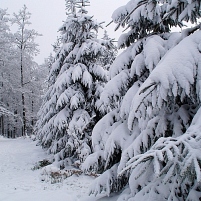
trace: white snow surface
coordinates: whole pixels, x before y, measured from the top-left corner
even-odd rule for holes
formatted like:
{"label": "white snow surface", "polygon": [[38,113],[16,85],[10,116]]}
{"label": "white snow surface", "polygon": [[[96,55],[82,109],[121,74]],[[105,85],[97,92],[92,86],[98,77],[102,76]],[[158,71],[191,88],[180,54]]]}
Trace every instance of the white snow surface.
{"label": "white snow surface", "polygon": [[45,152],[38,146],[36,146],[36,142],[28,138],[6,139],[0,136],[0,197],[0,201],[54,201],[58,200],[61,201],[112,201],[117,199],[117,196],[109,198],[102,194],[96,197],[92,196],[88,196],[88,189],[94,179],[95,178],[84,175],[77,176],[75,175],[71,176],[59,183],[42,182],[40,178],[41,178],[41,169],[37,170],[31,170],[37,162],[48,158]]}

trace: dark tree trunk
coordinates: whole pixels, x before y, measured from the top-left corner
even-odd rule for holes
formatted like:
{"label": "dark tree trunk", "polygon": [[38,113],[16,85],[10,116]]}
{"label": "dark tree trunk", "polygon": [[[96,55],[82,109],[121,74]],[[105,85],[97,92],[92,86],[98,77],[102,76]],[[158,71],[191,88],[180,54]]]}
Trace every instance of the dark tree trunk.
{"label": "dark tree trunk", "polygon": [[25,136],[26,134],[26,117],[25,104],[25,99],[23,91],[22,93],[22,106],[23,112],[23,116],[22,120],[23,118],[23,123],[22,136]]}
{"label": "dark tree trunk", "polygon": [[23,69],[23,48],[21,45],[21,79],[22,95],[22,117],[23,115],[22,119],[23,121],[22,132],[22,136],[25,136],[26,134],[26,116],[25,101],[25,96],[23,90],[24,84]]}
{"label": "dark tree trunk", "polygon": [[16,127],[14,127],[13,132],[13,138],[17,137],[16,136]]}
{"label": "dark tree trunk", "polygon": [[[32,131],[30,132],[33,132],[34,120],[34,104],[33,95],[32,97],[32,121],[31,119]],[[32,93],[33,94],[33,90]]]}
{"label": "dark tree trunk", "polygon": [[4,137],[4,116],[2,116],[2,122],[1,120],[2,124],[2,134]]}

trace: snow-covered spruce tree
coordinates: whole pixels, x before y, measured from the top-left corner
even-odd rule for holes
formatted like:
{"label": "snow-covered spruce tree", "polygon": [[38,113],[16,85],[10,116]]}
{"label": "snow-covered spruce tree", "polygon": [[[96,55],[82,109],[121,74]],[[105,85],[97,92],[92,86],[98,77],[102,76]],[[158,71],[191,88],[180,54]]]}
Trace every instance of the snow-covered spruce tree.
{"label": "snow-covered spruce tree", "polygon": [[111,79],[106,85],[100,98],[104,108],[112,110],[98,122],[93,130],[92,141],[94,153],[90,155],[82,166],[84,171],[105,172],[96,180],[91,189],[91,193],[99,193],[104,192],[108,195],[112,192],[117,192],[128,183],[128,187],[118,201],[125,200],[195,200],[199,200],[200,160],[197,153],[200,149],[198,128],[199,114],[192,120],[199,108],[200,101],[199,70],[200,60],[199,39],[201,35],[200,31],[194,33],[200,26],[184,30],[182,33],[170,33],[170,27],[176,25],[182,26],[182,20],[195,22],[200,15],[198,1],[190,2],[171,1],[167,2],[157,1],[132,1],[116,10],[113,15],[113,21],[123,26],[127,25],[130,30],[119,38],[119,47],[128,47],[115,61],[110,70]]}
{"label": "snow-covered spruce tree", "polygon": [[[130,146],[123,154],[123,159],[120,163],[118,171],[120,176],[126,172],[129,176],[129,183],[131,194],[126,198],[133,197],[131,200],[137,200],[140,198],[144,200],[199,200],[200,196],[200,160],[199,153],[201,148],[199,144],[200,142],[200,134],[199,130],[200,126],[199,118],[200,112],[200,54],[199,45],[200,47],[201,31],[197,32],[187,37],[171,50],[161,62],[157,66],[135,96],[133,100],[132,109],[129,116],[128,123],[130,130],[135,124],[139,123],[141,132],[136,138]],[[160,139],[154,140],[155,136]]]}
{"label": "snow-covered spruce tree", "polygon": [[107,54],[103,57],[101,59],[101,65],[103,65],[103,68],[109,71],[110,67],[111,67],[111,65],[116,58],[117,57],[118,49],[116,45],[114,43],[114,39],[111,39],[108,34],[106,30],[104,31],[104,35],[102,39],[105,40],[110,41],[111,46],[110,47],[107,52]]}
{"label": "snow-covered spruce tree", "polygon": [[[98,122],[93,131],[92,140],[94,153],[88,157],[82,167],[84,171],[90,171],[101,172],[105,169],[109,169],[120,161],[121,153],[134,139],[135,135],[131,135],[132,132],[127,129],[127,121],[130,110],[132,99],[138,90],[142,83],[146,80],[150,73],[155,67],[168,50],[178,42],[181,34],[175,34],[175,37],[170,37],[169,33],[157,35],[148,35],[145,37],[141,36],[139,40],[135,42],[136,39],[138,39],[138,35],[133,36],[132,29],[128,33],[121,36],[118,42],[118,48],[128,46],[127,49],[120,54],[113,63],[110,69],[110,80],[105,86],[100,98],[99,104],[102,111],[111,111]],[[118,21],[124,13],[124,9],[121,13],[118,9],[113,15],[114,21]],[[138,127],[136,127],[136,132],[138,132]],[[128,6],[130,10],[133,7]],[[132,45],[130,45],[132,36]]]}
{"label": "snow-covered spruce tree", "polygon": [[[55,159],[60,167],[64,167],[74,162],[79,165],[91,152],[91,132],[95,124],[102,116],[101,112],[99,112],[97,101],[99,98],[106,80],[106,72],[101,65],[101,58],[105,55],[112,45],[110,40],[105,40],[97,39],[96,35],[101,25],[93,19],[93,17],[88,15],[84,7],[88,1],[84,1],[66,0],[66,4],[68,15],[66,20],[60,29],[62,42],[61,46],[57,52],[55,57],[55,61],[51,68],[49,79],[49,88],[45,96],[44,102],[39,113],[39,120],[36,127],[37,135],[43,147],[48,149],[49,153],[55,154]],[[77,13],[76,8],[80,8]]]}

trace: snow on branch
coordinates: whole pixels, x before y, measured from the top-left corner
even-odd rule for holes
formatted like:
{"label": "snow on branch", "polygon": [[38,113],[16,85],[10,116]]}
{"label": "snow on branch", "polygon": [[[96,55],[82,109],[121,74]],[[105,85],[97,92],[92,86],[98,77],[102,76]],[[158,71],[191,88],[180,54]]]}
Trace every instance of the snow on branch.
{"label": "snow on branch", "polygon": [[22,118],[20,116],[13,113],[4,107],[2,106],[0,106],[0,115],[3,115],[15,117],[19,118],[19,119],[22,123]]}

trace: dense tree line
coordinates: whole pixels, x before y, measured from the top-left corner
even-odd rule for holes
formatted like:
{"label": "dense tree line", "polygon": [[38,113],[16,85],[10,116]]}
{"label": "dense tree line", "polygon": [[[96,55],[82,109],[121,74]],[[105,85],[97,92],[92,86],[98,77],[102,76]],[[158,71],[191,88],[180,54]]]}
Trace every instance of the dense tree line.
{"label": "dense tree line", "polygon": [[[1,107],[0,114],[0,134],[7,137],[14,137],[24,136],[31,133],[37,117],[37,112],[40,106],[43,82],[46,76],[43,69],[33,60],[33,56],[39,53],[38,46],[35,42],[35,38],[40,35],[33,29],[27,29],[30,24],[30,19],[31,15],[28,11],[25,5],[18,13],[14,13],[12,18],[7,14],[7,10],[0,9],[0,45],[1,43],[0,52],[0,78],[1,84],[0,88],[1,98],[0,103]],[[14,23],[17,27],[17,31],[14,33],[10,31],[10,28]]]}

